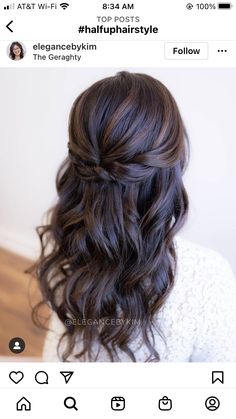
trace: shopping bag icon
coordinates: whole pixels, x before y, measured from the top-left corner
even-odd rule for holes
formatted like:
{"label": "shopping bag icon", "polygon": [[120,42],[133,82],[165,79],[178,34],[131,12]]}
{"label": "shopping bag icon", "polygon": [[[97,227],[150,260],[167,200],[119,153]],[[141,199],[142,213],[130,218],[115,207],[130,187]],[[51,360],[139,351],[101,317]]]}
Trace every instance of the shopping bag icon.
{"label": "shopping bag icon", "polygon": [[166,411],[168,411],[172,409],[172,400],[170,399],[166,396],[163,397],[163,398],[159,400],[159,405],[158,403],[159,410]]}

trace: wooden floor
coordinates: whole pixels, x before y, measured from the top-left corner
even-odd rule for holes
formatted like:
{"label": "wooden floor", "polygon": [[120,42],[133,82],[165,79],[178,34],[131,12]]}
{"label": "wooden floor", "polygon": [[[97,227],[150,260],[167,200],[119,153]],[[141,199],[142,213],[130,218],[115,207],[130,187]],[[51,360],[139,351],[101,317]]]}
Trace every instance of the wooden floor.
{"label": "wooden floor", "polygon": [[[31,306],[41,299],[37,284],[29,274],[25,274],[24,270],[32,264],[32,261],[12,253],[4,249],[0,248],[0,356],[10,356],[16,358],[33,357],[41,358],[43,345],[45,337],[45,331],[35,326],[31,318]],[[9,341],[14,337],[22,337],[26,345],[25,350],[20,354],[12,354],[8,347]],[[44,317],[47,318],[50,312],[46,309],[43,312]]]}

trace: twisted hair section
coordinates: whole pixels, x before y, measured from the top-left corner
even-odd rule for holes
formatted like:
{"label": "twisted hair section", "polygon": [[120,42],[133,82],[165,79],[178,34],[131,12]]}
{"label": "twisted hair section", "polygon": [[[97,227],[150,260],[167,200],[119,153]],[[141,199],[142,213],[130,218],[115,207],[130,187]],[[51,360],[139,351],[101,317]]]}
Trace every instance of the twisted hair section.
{"label": "twisted hair section", "polygon": [[160,357],[155,342],[155,331],[161,334],[157,319],[159,311],[165,302],[172,289],[176,272],[177,260],[173,239],[184,223],[188,212],[188,199],[182,178],[188,159],[188,138],[176,102],[166,87],[159,81],[146,74],[121,72],[114,76],[98,81],[82,93],[75,101],[70,112],[69,129],[68,156],[59,169],[56,180],[58,201],[48,214],[48,224],[37,228],[41,244],[41,255],[31,271],[37,276],[45,300],[57,314],[65,326],[65,332],[59,345],[59,351],[63,360],[75,359],[97,361],[99,352],[94,351],[94,347],[105,349],[111,361],[119,360],[119,355],[125,353],[132,361],[136,362],[136,355],[131,346],[136,336],[140,336],[149,353],[146,361],[159,361]]}

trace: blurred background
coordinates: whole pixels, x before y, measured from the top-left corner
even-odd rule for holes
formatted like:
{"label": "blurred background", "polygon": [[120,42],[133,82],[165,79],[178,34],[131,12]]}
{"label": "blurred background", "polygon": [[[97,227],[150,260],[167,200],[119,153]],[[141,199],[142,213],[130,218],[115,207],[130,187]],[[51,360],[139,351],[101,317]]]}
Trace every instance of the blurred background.
{"label": "blurred background", "polygon": [[[236,149],[235,118],[236,70],[227,68],[138,68],[30,69],[25,68],[13,69],[0,69],[0,118],[0,191],[1,195],[0,220],[0,356],[24,357],[24,360],[40,359],[46,332],[33,325],[31,318],[31,305],[41,298],[35,282],[23,272],[39,256],[39,242],[35,228],[43,223],[43,214],[56,202],[55,177],[60,163],[66,157],[68,136],[67,132],[69,111],[75,98],[86,88],[94,82],[122,70],[149,74],[157,78],[167,86],[177,101],[190,138],[191,147],[189,167],[184,178],[190,201],[190,212],[188,221],[180,235],[207,247],[214,249],[227,258],[236,274],[236,225],[235,221],[236,205],[235,184],[236,174],[235,155]],[[27,342],[25,351],[15,356],[8,350],[8,341],[15,336],[20,336]],[[48,316],[47,309],[44,316]]]}

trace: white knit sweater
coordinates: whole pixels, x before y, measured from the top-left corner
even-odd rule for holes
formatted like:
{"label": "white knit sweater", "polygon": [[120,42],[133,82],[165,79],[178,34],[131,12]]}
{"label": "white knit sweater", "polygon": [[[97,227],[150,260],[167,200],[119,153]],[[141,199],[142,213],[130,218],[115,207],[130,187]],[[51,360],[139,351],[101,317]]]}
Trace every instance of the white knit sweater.
{"label": "white knit sweater", "polygon": [[[174,240],[178,259],[175,284],[167,300],[155,319],[157,326],[164,334],[165,342],[155,330],[155,346],[162,362],[236,362],[236,281],[228,262],[217,252],[176,236]],[[58,339],[65,330],[64,326],[54,313],[51,319],[50,327],[51,331],[47,333],[43,354],[43,361],[59,361],[56,350]],[[146,360],[149,353],[139,336],[132,341],[131,348],[135,353],[136,360],[142,362]],[[109,358],[106,351],[100,348],[98,362],[108,362]],[[132,360],[126,354],[119,352],[119,361],[127,362]],[[77,349],[81,347],[80,341],[78,336]],[[98,346],[94,344],[94,350],[97,351]],[[76,361],[73,356],[68,360]]]}

